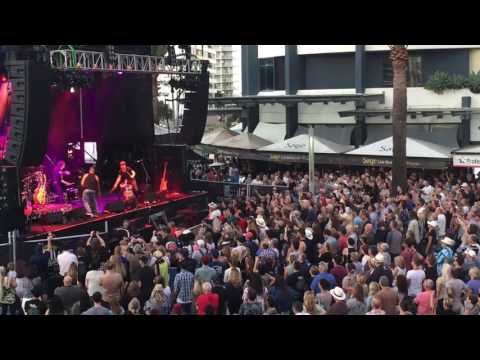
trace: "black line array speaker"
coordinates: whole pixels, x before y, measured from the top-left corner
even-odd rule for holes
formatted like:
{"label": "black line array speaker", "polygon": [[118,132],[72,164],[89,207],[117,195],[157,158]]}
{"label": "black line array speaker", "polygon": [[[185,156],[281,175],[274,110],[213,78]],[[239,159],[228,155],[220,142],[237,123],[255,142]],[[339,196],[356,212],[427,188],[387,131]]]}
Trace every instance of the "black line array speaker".
{"label": "black line array speaker", "polygon": [[18,179],[18,172],[16,167],[12,166],[2,166],[0,169],[0,234],[6,234],[10,231],[17,229],[22,230],[25,224],[25,220],[19,192]]}
{"label": "black line array speaker", "polygon": [[29,166],[41,164],[46,151],[50,121],[52,70],[48,64],[39,64],[26,60],[14,60],[5,62],[5,68],[11,85],[11,103],[9,112],[10,126],[8,130],[5,160],[12,165],[21,166]]}
{"label": "black line array speaker", "polygon": [[185,92],[184,108],[182,128],[180,132],[180,138],[181,142],[187,145],[199,145],[204,134],[207,119],[208,111],[209,81],[208,62],[204,62],[202,68],[202,72],[199,78],[199,83],[196,91]]}

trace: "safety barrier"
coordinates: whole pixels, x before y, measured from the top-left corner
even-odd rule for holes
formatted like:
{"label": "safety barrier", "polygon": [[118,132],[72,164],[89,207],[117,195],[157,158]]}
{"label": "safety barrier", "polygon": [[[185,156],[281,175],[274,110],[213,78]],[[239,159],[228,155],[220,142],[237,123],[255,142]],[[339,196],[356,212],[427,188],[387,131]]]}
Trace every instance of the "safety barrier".
{"label": "safety barrier", "polygon": [[257,185],[228,182],[221,182],[195,179],[191,179],[190,182],[191,189],[194,191],[207,191],[208,193],[209,201],[216,201],[223,198],[250,197],[256,195],[264,195],[278,191],[286,191],[290,189],[286,186]]}

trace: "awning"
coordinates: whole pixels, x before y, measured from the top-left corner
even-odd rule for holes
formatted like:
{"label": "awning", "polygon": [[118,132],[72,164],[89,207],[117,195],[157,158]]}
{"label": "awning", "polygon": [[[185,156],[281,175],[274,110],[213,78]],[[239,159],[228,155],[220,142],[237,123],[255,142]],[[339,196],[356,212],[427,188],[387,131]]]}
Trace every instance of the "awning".
{"label": "awning", "polygon": [[[335,143],[343,145],[351,145],[351,138],[354,127],[353,125],[316,125],[314,128],[314,136],[324,139],[334,139]],[[297,132],[296,130],[295,136],[303,134],[308,134],[308,127],[304,126],[299,126]]]}
{"label": "awning", "polygon": [[259,137],[267,140],[272,143],[280,142],[284,140],[286,135],[286,124],[276,124],[261,122],[259,122],[254,131],[253,134]]}
{"label": "awning", "polygon": [[247,133],[243,133],[241,134],[220,142],[214,145],[219,147],[250,150],[255,150],[262,147],[272,144],[268,141],[253,134]]}
{"label": "awning", "polygon": [[202,144],[213,145],[214,145],[219,142],[230,139],[231,138],[238,135],[239,134],[231,130],[222,128],[220,128],[212,131],[204,135],[201,142]]}
{"label": "awning", "polygon": [[[292,138],[260,148],[258,151],[271,152],[300,153],[308,153],[308,146],[309,136],[306,134],[302,134]],[[348,145],[343,145],[332,142],[328,140],[317,137],[314,137],[314,150],[316,154],[334,154],[343,153],[349,151],[355,147]]]}
{"label": "awning", "polygon": [[[413,138],[407,137],[406,145],[407,149],[407,158],[428,158],[447,159],[451,158],[451,153],[453,149],[440,145]],[[393,136],[384,139],[351,151],[346,154],[350,155],[370,156],[393,157]]]}

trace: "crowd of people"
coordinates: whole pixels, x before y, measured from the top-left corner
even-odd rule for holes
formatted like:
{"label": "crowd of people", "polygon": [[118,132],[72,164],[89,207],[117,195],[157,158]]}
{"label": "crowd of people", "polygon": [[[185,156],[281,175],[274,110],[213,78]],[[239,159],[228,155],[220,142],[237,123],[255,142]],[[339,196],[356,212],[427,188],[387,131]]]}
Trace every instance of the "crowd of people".
{"label": "crowd of people", "polygon": [[208,215],[195,231],[180,229],[172,223],[162,225],[147,239],[127,233],[121,239],[105,241],[94,231],[84,245],[70,251],[50,235],[47,248],[39,246],[33,258],[0,268],[2,314],[145,315],[413,315],[478,315],[480,311],[479,295],[480,283],[480,182],[471,174],[455,176],[447,172],[429,177],[411,173],[408,178],[408,191],[392,191],[391,172],[369,169],[359,173],[338,171],[315,175],[313,193],[309,192],[309,176],[299,172],[279,172],[247,177],[248,181],[283,187],[264,194],[254,193],[249,197],[241,196],[210,203]]}

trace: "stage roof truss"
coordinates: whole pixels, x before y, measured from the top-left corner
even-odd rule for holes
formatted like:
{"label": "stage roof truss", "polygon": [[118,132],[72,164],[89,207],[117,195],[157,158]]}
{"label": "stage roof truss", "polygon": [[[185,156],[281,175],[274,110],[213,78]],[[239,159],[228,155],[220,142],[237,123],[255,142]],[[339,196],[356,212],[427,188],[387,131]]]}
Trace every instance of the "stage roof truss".
{"label": "stage roof truss", "polygon": [[146,55],[126,54],[115,54],[113,64],[108,64],[106,60],[103,52],[88,51],[69,49],[55,50],[50,52],[50,64],[53,69],[63,71],[84,71],[117,72],[152,74],[191,75],[192,74],[197,75],[201,73],[202,66],[202,62],[198,60],[177,59],[173,65],[166,64],[166,58]]}

